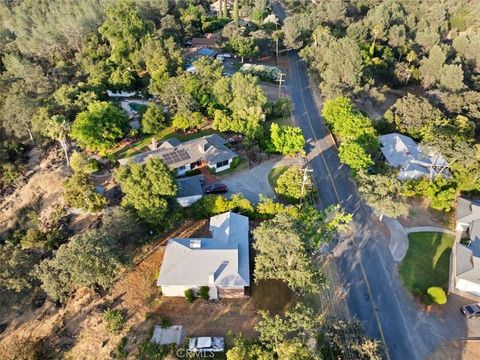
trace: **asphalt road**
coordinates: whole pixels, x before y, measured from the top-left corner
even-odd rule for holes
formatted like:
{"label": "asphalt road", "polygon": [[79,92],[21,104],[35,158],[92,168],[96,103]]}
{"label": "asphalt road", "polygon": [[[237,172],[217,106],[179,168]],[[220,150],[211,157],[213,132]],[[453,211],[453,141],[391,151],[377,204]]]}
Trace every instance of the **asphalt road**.
{"label": "asphalt road", "polygon": [[[307,74],[306,64],[299,57],[295,50],[288,53],[289,70],[286,81],[286,86],[294,105],[295,120],[301,128],[308,143],[307,148],[308,156],[320,197],[320,207],[324,208],[330,205],[339,204],[347,211],[353,214],[352,228],[353,236],[345,241],[336,259],[342,284],[347,294],[346,300],[351,313],[362,321],[367,334],[381,340],[387,347],[386,358],[391,359],[409,360],[414,359],[426,359],[439,344],[454,339],[467,337],[468,331],[467,324],[461,317],[458,310],[452,309],[453,313],[431,314],[421,311],[406,292],[400,281],[395,264],[388,248],[388,242],[380,232],[376,231],[371,211],[359,198],[348,168],[340,163],[337,149],[316,105]],[[280,18],[284,19],[284,12],[278,4],[273,4],[274,10]]]}

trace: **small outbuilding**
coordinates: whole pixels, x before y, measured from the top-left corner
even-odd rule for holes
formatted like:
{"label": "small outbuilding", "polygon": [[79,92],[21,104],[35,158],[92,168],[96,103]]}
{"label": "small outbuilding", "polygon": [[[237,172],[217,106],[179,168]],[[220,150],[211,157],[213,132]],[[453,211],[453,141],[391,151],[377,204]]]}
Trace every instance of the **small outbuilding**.
{"label": "small outbuilding", "polygon": [[203,177],[204,176],[200,175],[178,179],[177,182],[178,188],[177,201],[182,207],[186,207],[190,206],[202,198],[203,194]]}
{"label": "small outbuilding", "polygon": [[166,327],[164,328],[160,326],[155,326],[152,338],[151,337],[151,342],[161,345],[165,345],[174,344],[179,345],[183,343],[185,336],[185,332],[182,325],[175,325],[174,326]]}

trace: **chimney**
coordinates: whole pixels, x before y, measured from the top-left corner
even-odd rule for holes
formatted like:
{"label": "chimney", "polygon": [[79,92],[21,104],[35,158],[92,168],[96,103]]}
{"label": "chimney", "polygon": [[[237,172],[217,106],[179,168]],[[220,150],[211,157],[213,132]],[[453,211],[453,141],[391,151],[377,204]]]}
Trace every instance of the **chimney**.
{"label": "chimney", "polygon": [[151,141],[150,148],[152,150],[157,150],[157,142],[155,138],[153,136]]}
{"label": "chimney", "polygon": [[214,273],[210,273],[209,276],[209,285],[214,285],[215,281],[215,277]]}

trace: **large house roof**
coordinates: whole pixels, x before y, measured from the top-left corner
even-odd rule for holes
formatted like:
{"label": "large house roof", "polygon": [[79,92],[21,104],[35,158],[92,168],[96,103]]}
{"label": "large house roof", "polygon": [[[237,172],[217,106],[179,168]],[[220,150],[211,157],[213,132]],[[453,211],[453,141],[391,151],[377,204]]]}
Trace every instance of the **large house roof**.
{"label": "large house roof", "polygon": [[120,165],[125,165],[129,163],[144,163],[149,157],[156,157],[161,159],[173,169],[189,164],[197,162],[202,160],[210,164],[214,164],[226,160],[232,159],[238,155],[226,146],[227,141],[217,134],[213,134],[181,143],[178,139],[174,138],[165,141],[158,144],[158,148],[154,150],[149,151],[119,160]]}
{"label": "large house roof", "polygon": [[210,230],[212,234],[212,238],[200,238],[196,239],[184,238],[175,238],[168,241],[157,284],[161,286],[171,285],[190,286],[206,286],[210,285],[221,286],[249,286],[250,282],[249,273],[249,226],[247,217],[230,212],[211,217],[210,222]]}
{"label": "large house roof", "polygon": [[411,138],[398,133],[392,133],[380,136],[380,141],[382,145],[381,150],[387,161],[392,166],[400,169],[399,178],[402,179],[416,178],[422,176],[427,176],[432,178],[438,175],[439,171],[444,169],[448,164],[440,153],[427,152]]}

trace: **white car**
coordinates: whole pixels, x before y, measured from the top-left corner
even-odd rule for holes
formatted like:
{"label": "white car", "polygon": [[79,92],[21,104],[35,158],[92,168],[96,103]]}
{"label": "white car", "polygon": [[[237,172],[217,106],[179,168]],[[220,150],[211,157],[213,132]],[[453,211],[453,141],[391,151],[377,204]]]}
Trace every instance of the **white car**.
{"label": "white car", "polygon": [[195,338],[189,338],[189,351],[197,353],[204,352],[224,352],[224,337],[197,337]]}
{"label": "white car", "polygon": [[217,57],[221,57],[225,59],[226,58],[231,58],[232,56],[232,54],[228,53],[221,53],[220,55],[219,53]]}

